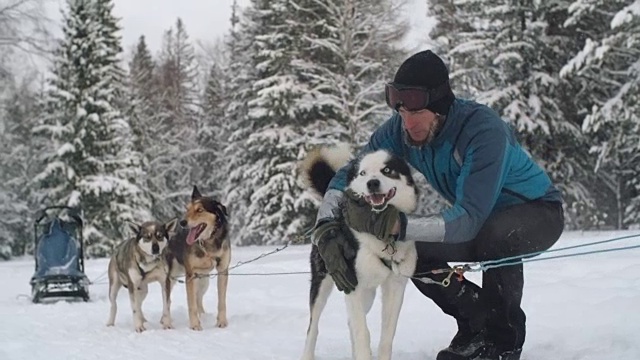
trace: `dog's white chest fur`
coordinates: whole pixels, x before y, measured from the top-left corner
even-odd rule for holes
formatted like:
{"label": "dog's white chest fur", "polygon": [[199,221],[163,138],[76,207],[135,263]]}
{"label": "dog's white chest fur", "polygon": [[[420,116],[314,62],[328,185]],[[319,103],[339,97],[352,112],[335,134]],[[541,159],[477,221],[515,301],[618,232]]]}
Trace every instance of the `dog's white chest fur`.
{"label": "dog's white chest fur", "polygon": [[[371,308],[379,287],[382,294],[382,320],[378,350],[378,360],[391,360],[392,345],[403,300],[407,282],[414,274],[417,258],[415,242],[396,242],[390,245],[368,233],[351,230],[358,243],[358,250],[354,260],[357,284],[345,297],[352,345],[352,355],[355,360],[372,360],[373,356],[370,345],[370,334],[367,324],[367,314]],[[362,196],[369,205],[378,209],[390,206],[408,215],[416,209],[418,194],[409,164],[403,159],[386,150],[380,149],[357,158],[347,166],[347,188],[357,194]],[[313,360],[318,334],[319,319],[331,291],[335,286],[331,275],[327,274],[327,270],[318,248],[313,247],[311,264],[312,274],[310,297],[310,320],[302,360]],[[335,176],[338,165],[334,166],[331,160],[337,157],[322,151],[311,152],[303,164],[303,173],[307,176],[309,186],[322,197],[326,197],[328,207],[341,206],[336,199],[337,195],[326,191],[330,182]]]}
{"label": "dog's white chest fur", "polygon": [[387,246],[385,242],[381,241],[371,234],[352,231],[359,241],[360,246],[355,263],[359,286],[363,286],[369,288],[374,288],[379,286],[390,276],[400,276],[408,278],[412,276],[415,270],[417,254],[414,242],[395,242],[393,245],[395,252],[392,248],[392,245]]}
{"label": "dog's white chest fur", "polygon": [[140,268],[146,273],[148,273],[158,268],[163,266],[161,259],[157,258],[144,258],[145,262],[139,263]]}

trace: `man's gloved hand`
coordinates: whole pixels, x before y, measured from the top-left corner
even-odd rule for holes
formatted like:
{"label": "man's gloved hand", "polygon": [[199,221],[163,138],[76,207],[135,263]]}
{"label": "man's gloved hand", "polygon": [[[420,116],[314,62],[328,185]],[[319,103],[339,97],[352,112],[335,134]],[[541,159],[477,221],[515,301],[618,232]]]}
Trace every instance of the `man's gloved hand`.
{"label": "man's gloved hand", "polygon": [[364,232],[372,234],[384,242],[390,242],[391,237],[394,232],[394,227],[399,220],[400,213],[394,206],[388,206],[381,212],[372,211],[372,206],[365,201],[363,197],[359,196],[348,189],[345,193],[346,197],[345,202],[345,209],[344,213],[345,221],[350,227],[359,232]]}
{"label": "man's gloved hand", "polygon": [[319,225],[313,232],[314,241],[329,273],[332,277],[337,288],[347,294],[354,290],[358,282],[354,268],[348,266],[347,261],[355,258],[356,252],[347,237],[351,235],[344,232],[348,231],[338,220],[329,220]]}

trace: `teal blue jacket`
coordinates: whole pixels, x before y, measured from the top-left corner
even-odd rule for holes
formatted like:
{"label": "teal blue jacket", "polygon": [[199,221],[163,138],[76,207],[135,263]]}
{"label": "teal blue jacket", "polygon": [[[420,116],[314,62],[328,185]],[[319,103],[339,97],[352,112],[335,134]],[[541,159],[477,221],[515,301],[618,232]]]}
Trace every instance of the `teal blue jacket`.
{"label": "teal blue jacket", "polygon": [[[539,199],[554,202],[562,202],[561,194],[544,171],[521,147],[509,125],[491,108],[470,100],[456,99],[452,105],[439,133],[429,144],[418,147],[407,144],[400,114],[395,113],[375,131],[361,153],[386,149],[403,158],[418,171],[423,174],[434,189],[453,205],[436,214],[441,219],[431,223],[440,225],[442,229],[428,229],[421,232],[439,234],[438,239],[426,239],[417,241],[442,241],[446,243],[466,242],[474,238],[487,218],[494,212],[512,205]],[[339,170],[328,188],[343,191],[346,186],[346,167]]]}

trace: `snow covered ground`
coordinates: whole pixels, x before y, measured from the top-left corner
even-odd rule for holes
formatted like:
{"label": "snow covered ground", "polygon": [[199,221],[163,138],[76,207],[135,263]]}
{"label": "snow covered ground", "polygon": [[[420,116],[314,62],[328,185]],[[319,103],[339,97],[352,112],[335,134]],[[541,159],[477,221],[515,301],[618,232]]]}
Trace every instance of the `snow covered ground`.
{"label": "snow covered ground", "polygon": [[[307,301],[309,275],[249,276],[231,276],[228,294],[228,316],[230,324],[226,329],[215,328],[215,280],[205,298],[206,315],[201,333],[188,329],[184,285],[177,284],[173,298],[174,330],[162,330],[159,321],[161,314],[160,287],[152,285],[143,309],[149,321],[146,332],[139,334],[133,331],[130,307],[126,290],[122,290],[118,299],[119,310],[115,327],[105,327],[109,306],[105,280],[91,286],[91,301],[87,303],[32,304],[26,296],[30,293],[29,279],[33,272],[33,262],[29,259],[0,263],[0,360],[36,359],[58,360],[125,359],[262,359],[298,359],[303,347],[308,318]],[[525,360],[609,360],[640,360],[640,249],[629,250],[530,263],[525,266],[526,285],[523,306],[528,316],[528,335],[523,355]],[[446,345],[455,331],[455,323],[409,283],[394,346],[395,360],[433,360],[438,350]],[[317,353],[319,360],[350,359],[349,337],[341,293],[334,291],[321,321]],[[238,268],[235,273],[261,273],[307,271],[309,246],[292,246],[282,251]],[[631,232],[567,232],[555,247],[561,247],[637,233]],[[254,258],[274,247],[233,248],[233,263]],[[374,351],[379,333],[380,305],[378,297],[369,316]],[[106,270],[107,260],[87,260],[86,272],[90,279],[96,279]],[[596,247],[601,248],[640,244],[640,237]],[[480,274],[471,273],[468,278],[478,282]]]}

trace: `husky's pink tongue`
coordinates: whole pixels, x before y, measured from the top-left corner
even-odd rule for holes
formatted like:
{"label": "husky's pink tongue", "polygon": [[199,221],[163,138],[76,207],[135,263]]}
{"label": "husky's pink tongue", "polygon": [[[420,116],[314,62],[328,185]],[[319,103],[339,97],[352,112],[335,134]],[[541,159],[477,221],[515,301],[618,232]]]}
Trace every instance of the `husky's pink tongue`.
{"label": "husky's pink tongue", "polygon": [[189,232],[186,239],[187,244],[190,245],[194,244],[197,238],[200,233],[200,225],[190,228]]}

